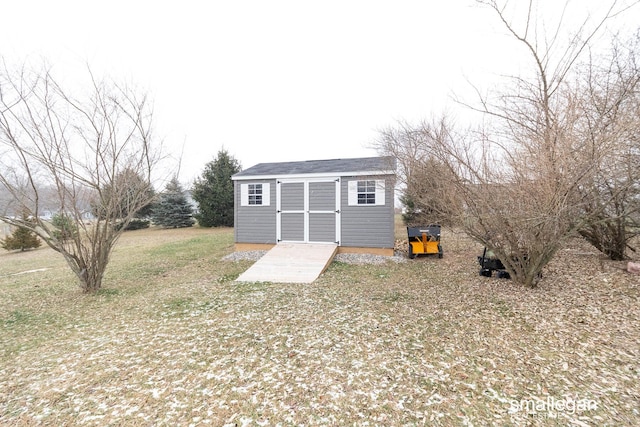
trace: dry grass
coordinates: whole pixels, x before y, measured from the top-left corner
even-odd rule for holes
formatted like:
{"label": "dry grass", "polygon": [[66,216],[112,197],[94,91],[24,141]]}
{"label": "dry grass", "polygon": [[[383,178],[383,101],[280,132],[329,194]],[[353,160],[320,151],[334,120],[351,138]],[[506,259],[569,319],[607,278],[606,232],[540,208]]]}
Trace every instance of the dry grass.
{"label": "dry grass", "polygon": [[[172,425],[594,425],[640,425],[640,330],[639,279],[622,271],[623,264],[603,261],[597,253],[579,242],[563,250],[546,272],[539,289],[516,288],[508,281],[478,277],[475,258],[480,249],[459,234],[443,231],[444,258],[420,258],[409,263],[359,266],[335,263],[313,285],[239,284],[232,282],[251,262],[220,262],[220,258],[232,250],[232,230],[193,230],[143,230],[125,233],[114,254],[103,290],[93,297],[82,294],[59,257],[46,248],[23,254],[0,253],[0,425]],[[528,400],[595,403],[591,408],[540,408],[535,414],[513,403]]]}

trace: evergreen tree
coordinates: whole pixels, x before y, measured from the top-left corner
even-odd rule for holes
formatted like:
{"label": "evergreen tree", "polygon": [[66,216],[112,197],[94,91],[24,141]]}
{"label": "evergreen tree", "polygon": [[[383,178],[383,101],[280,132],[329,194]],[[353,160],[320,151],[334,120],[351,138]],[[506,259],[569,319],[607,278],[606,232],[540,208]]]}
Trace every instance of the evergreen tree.
{"label": "evergreen tree", "polygon": [[[152,201],[130,213],[132,206],[138,206],[137,200],[142,197],[148,200],[153,200],[155,196],[154,190],[150,183],[146,180],[137,172],[132,169],[128,168],[116,175],[112,183],[108,183],[101,188],[99,199],[94,200],[92,207],[93,214],[99,219],[103,219],[109,214],[106,210],[112,203],[112,199],[118,200],[118,211],[113,213],[116,218],[123,218],[134,214],[134,218],[142,221],[151,215],[152,205]],[[136,228],[145,228],[139,226]],[[130,229],[135,229],[135,226]]]}
{"label": "evergreen tree", "polygon": [[[39,247],[41,243],[40,239],[30,230],[24,227],[18,227],[12,234],[11,236],[7,236],[4,240],[0,238],[0,246],[8,251],[13,250],[17,250],[24,251],[30,249]],[[30,222],[26,215],[23,215],[23,220]]]}
{"label": "evergreen tree", "polygon": [[75,221],[70,216],[63,213],[58,213],[53,216],[51,224],[53,225],[54,229],[51,234],[56,239],[60,241],[64,241],[68,240],[73,239],[77,236],[78,232],[78,227]]}
{"label": "evergreen tree", "polygon": [[194,225],[193,213],[193,209],[186,196],[184,190],[175,176],[167,185],[164,191],[160,194],[159,201],[153,206],[151,218],[153,223],[164,228],[179,228],[190,227]]}
{"label": "evergreen tree", "polygon": [[217,158],[206,165],[201,177],[194,182],[192,196],[199,206],[199,213],[195,215],[200,226],[207,227],[227,226],[232,227],[234,224],[234,189],[231,176],[241,171],[241,167],[239,162],[229,154],[226,150],[223,149],[218,152]]}

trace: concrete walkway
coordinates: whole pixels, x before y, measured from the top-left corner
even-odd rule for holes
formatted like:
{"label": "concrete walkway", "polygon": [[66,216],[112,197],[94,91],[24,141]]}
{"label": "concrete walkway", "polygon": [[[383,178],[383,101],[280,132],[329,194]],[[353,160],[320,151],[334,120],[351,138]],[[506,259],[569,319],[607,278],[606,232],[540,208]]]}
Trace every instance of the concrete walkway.
{"label": "concrete walkway", "polygon": [[337,252],[337,244],[280,243],[275,246],[235,280],[239,282],[263,282],[286,283],[312,283],[329,265]]}

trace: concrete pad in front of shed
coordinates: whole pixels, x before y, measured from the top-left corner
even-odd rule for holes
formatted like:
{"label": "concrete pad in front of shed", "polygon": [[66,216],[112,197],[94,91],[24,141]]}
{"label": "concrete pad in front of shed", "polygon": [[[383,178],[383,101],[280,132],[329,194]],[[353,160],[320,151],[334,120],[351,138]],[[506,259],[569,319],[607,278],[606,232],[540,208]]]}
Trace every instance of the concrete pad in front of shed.
{"label": "concrete pad in front of shed", "polygon": [[239,282],[263,282],[286,283],[312,283],[329,266],[337,251],[337,244],[332,244],[281,243],[275,246],[235,280]]}

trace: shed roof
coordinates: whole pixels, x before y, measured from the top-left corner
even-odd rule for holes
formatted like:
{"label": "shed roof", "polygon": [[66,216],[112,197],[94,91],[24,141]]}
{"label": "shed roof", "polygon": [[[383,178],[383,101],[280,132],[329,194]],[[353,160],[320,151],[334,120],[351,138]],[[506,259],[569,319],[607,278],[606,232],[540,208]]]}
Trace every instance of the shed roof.
{"label": "shed roof", "polygon": [[357,158],[301,161],[290,162],[260,163],[236,174],[231,178],[236,179],[244,179],[260,177],[277,177],[311,175],[340,175],[393,174],[396,166],[395,158],[391,157],[368,157],[366,158]]}

